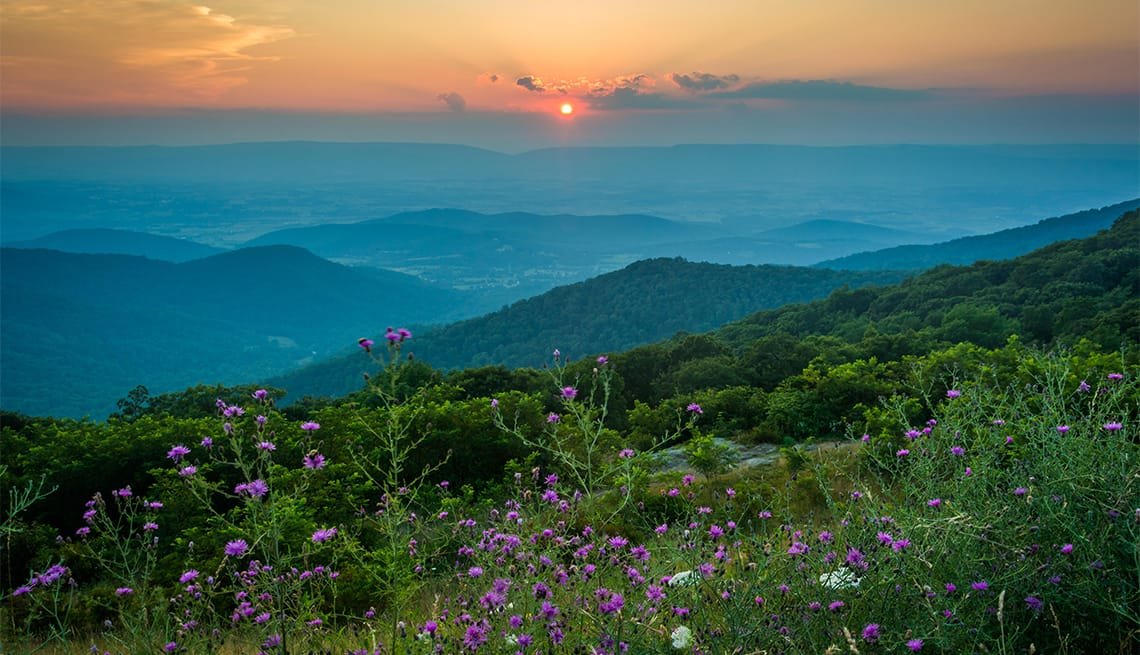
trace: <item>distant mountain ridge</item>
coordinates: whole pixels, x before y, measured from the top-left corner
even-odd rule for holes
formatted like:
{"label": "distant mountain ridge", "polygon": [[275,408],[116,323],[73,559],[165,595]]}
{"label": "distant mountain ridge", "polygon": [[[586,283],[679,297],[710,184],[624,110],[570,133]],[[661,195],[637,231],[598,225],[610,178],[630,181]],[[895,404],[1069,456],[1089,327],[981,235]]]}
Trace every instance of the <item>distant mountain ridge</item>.
{"label": "distant mountain ridge", "polygon": [[[493,364],[513,366],[539,366],[556,346],[570,358],[593,352],[613,352],[667,337],[681,330],[699,331],[713,328],[762,308],[822,297],[837,287],[897,282],[904,274],[895,272],[851,273],[778,266],[733,266],[690,262],[678,258],[638,261],[620,270],[552,290],[489,314],[417,335],[404,350],[438,368],[455,368]],[[306,395],[337,396],[357,389],[371,363],[357,353],[313,365],[270,380],[270,384],[287,390],[292,400]]]}
{"label": "distant mountain ridge", "polygon": [[928,268],[941,264],[962,265],[985,259],[992,260],[1009,259],[1056,241],[1087,237],[1111,226],[1120,215],[1140,206],[1140,198],[1108,206],[1041,220],[1037,223],[987,234],[965,237],[930,245],[903,245],[875,251],[858,253],[817,263],[814,267],[838,270],[899,270]]}
{"label": "distant mountain ridge", "polygon": [[76,254],[51,250],[4,248],[0,254],[0,285],[4,311],[0,324],[0,356],[4,364],[0,387],[0,407],[21,412],[74,416],[105,416],[134,385],[146,385],[153,393],[197,384],[262,379],[317,357],[326,357],[350,346],[360,334],[373,333],[396,321],[430,321],[462,318],[466,299],[457,292],[435,288],[413,277],[386,271],[359,272],[288,245],[238,250],[178,264],[128,255]]}
{"label": "distant mountain ridge", "polygon": [[4,242],[2,247],[26,249],[50,249],[73,253],[134,255],[172,262],[183,262],[221,253],[225,250],[188,240],[128,230],[104,228],[64,230],[26,241]]}

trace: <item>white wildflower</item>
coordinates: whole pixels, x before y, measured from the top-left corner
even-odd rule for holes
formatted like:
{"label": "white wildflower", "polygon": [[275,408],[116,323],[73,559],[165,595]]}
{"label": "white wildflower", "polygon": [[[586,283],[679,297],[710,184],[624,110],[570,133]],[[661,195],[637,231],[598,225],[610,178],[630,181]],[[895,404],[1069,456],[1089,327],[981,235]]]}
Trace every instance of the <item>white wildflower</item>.
{"label": "white wildflower", "polygon": [[677,649],[688,649],[692,643],[692,631],[687,627],[682,625],[678,627],[671,633],[672,643],[673,647]]}
{"label": "white wildflower", "polygon": [[819,581],[822,586],[829,590],[838,590],[854,588],[859,586],[859,582],[853,571],[847,568],[841,568],[832,572],[819,575]]}

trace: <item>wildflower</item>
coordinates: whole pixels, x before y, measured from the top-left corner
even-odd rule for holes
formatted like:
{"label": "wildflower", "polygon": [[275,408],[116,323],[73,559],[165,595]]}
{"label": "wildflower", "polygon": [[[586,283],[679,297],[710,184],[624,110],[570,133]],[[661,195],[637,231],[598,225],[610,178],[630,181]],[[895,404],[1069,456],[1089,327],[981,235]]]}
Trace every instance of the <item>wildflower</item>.
{"label": "wildflower", "polygon": [[1043,606],[1043,601],[1035,596],[1030,595],[1024,599],[1026,603],[1028,609],[1034,612],[1040,612]]}
{"label": "wildflower", "polygon": [[184,467],[177,472],[180,477],[191,477],[197,473],[197,466],[189,465]]}
{"label": "wildflower", "polygon": [[635,453],[633,449],[626,448],[621,450],[618,454],[619,458],[630,458],[634,457]]}
{"label": "wildflower", "polygon": [[76,535],[81,537],[85,537],[89,535],[91,530],[89,526],[84,526],[76,529]]}
{"label": "wildflower", "polygon": [[731,499],[735,498],[736,494],[735,488],[729,487],[725,489],[725,493],[728,498]]}
{"label": "wildflower", "polygon": [[547,416],[546,420],[548,424],[556,424],[560,422],[560,416],[556,413],[552,412]]}
{"label": "wildflower", "polygon": [[844,601],[838,600],[834,600],[836,601],[831,602],[828,606],[829,611],[833,612],[837,612],[842,609],[845,605]]}
{"label": "wildflower", "polygon": [[142,528],[144,532],[150,532],[157,531],[159,528],[158,524],[152,521],[153,522],[148,522],[144,523],[143,528]]}
{"label": "wildflower", "polygon": [[319,453],[312,451],[304,456],[302,461],[303,465],[306,469],[317,470],[324,468],[327,463],[325,456]]}
{"label": "wildflower", "polygon": [[358,344],[365,352],[370,353],[373,346],[375,345],[373,339],[363,338],[358,339]]}
{"label": "wildflower", "polygon": [[946,583],[945,588],[947,594],[953,594],[957,589],[956,585],[953,583]]}
{"label": "wildflower", "polygon": [[988,590],[988,582],[985,580],[981,580],[971,584],[971,588],[975,591],[982,592]]}
{"label": "wildflower", "polygon": [[497,409],[499,406],[499,402],[497,398],[493,398],[490,402],[490,407],[493,409]]}
{"label": "wildflower", "polygon": [[864,443],[868,443],[872,440],[871,439],[870,435],[866,433],[862,435],[861,440]]}
{"label": "wildflower", "polygon": [[1091,390],[1091,386],[1083,379],[1078,386],[1078,392],[1085,393]]}
{"label": "wildflower", "polygon": [[252,481],[236,485],[233,492],[240,495],[244,494],[250,497],[262,497],[266,495],[268,491],[268,485],[263,479],[256,479]]}
{"label": "wildflower", "polygon": [[1013,494],[1016,496],[1023,496],[1028,493],[1028,489],[1024,487],[1018,487],[1014,489]]}
{"label": "wildflower", "polygon": [[683,486],[689,486],[695,481],[695,477],[691,474],[687,474],[682,477],[682,482]]}
{"label": "wildflower", "polygon": [[561,389],[561,394],[562,398],[569,400],[573,399],[578,395],[578,390],[572,386],[567,386]]}
{"label": "wildflower", "polygon": [[403,341],[412,338],[412,333],[408,329],[404,328],[398,328],[397,331],[401,341]]}
{"label": "wildflower", "polygon": [[946,397],[949,399],[953,399],[957,398],[961,396],[961,391],[955,389],[951,389],[946,391]]}
{"label": "wildflower", "polygon": [[191,452],[189,448],[180,444],[174,446],[168,451],[167,456],[170,459],[175,462],[179,462],[182,458]]}
{"label": "wildflower", "polygon": [[941,498],[934,498],[927,501],[927,507],[937,508],[941,506],[942,502]]}
{"label": "wildflower", "polygon": [[189,569],[180,576],[179,581],[180,584],[186,584],[194,580],[199,576],[199,572],[195,569]]}
{"label": "wildflower", "polygon": [[124,597],[130,595],[134,593],[133,589],[129,587],[120,587],[115,590],[115,594],[120,597]]}
{"label": "wildflower", "polygon": [[313,543],[323,543],[337,535],[337,528],[333,527],[334,528],[320,529],[314,532],[311,538]]}
{"label": "wildflower", "polygon": [[905,645],[909,650],[913,652],[917,652],[921,650],[924,644],[922,639],[915,638],[907,641]]}
{"label": "wildflower", "polygon": [[1122,424],[1118,422],[1108,422],[1103,425],[1103,428],[1107,431],[1113,432],[1118,431],[1122,429]]}
{"label": "wildflower", "polygon": [[1001,419],[994,419],[991,423],[995,426],[1003,426],[1005,423],[1005,421]]}
{"label": "wildflower", "polygon": [[896,453],[896,457],[902,458],[908,456],[911,452],[907,449],[899,449]]}
{"label": "wildflower", "polygon": [[164,651],[168,653],[173,653],[178,649],[178,645],[175,641],[171,641],[164,645]]}
{"label": "wildflower", "polygon": [[1071,543],[1066,543],[1060,547],[1060,552],[1066,555],[1071,554],[1075,546]]}
{"label": "wildflower", "polygon": [[272,452],[276,450],[276,446],[274,443],[267,441],[258,442],[257,449],[268,452]]}
{"label": "wildflower", "polygon": [[1056,429],[1058,433],[1063,434],[1067,433],[1070,429],[1071,428],[1067,425],[1060,425],[1056,427]]}
{"label": "wildflower", "polygon": [[862,637],[865,642],[870,643],[874,643],[880,638],[880,628],[879,624],[872,623],[865,626],[862,632]]}
{"label": "wildflower", "polygon": [[608,357],[604,355],[600,355],[596,360],[597,364],[601,366],[605,366],[608,362]]}
{"label": "wildflower", "polygon": [[274,649],[281,645],[282,641],[281,635],[277,634],[272,634],[263,642],[262,647],[267,650]]}
{"label": "wildflower", "polygon": [[691,413],[699,415],[703,414],[703,410],[700,405],[694,402],[689,404],[686,409]]}
{"label": "wildflower", "polygon": [[1123,374],[1119,373],[1110,373],[1106,376],[1108,380],[1118,381],[1123,379]]}
{"label": "wildflower", "polygon": [[683,625],[676,628],[671,634],[672,644],[675,649],[686,650],[692,645],[692,633],[691,629]]}
{"label": "wildflower", "polygon": [[242,539],[237,539],[239,540],[228,541],[224,548],[225,555],[231,557],[241,557],[248,551],[249,547],[246,541]]}
{"label": "wildflower", "polygon": [[202,438],[201,442],[201,446],[208,449],[212,448],[213,444],[213,440],[212,437],[207,436]]}
{"label": "wildflower", "polygon": [[952,455],[957,456],[963,456],[965,451],[963,447],[957,445],[952,447],[951,447],[950,451]]}
{"label": "wildflower", "polygon": [[687,570],[678,573],[672,576],[667,580],[666,584],[671,587],[685,587],[699,584],[700,580],[700,576],[692,570]]}
{"label": "wildflower", "polygon": [[252,398],[259,401],[265,401],[268,396],[268,391],[265,389],[259,389],[254,391],[251,395]]}
{"label": "wildflower", "polygon": [[483,575],[484,571],[482,567],[476,566],[472,566],[468,571],[468,576],[472,578],[477,578]]}
{"label": "wildflower", "polygon": [[[852,570],[844,567],[841,567],[835,571],[819,575],[819,582],[825,589],[832,590],[840,590],[844,589],[855,588],[859,586],[859,581]],[[857,557],[853,557],[852,553],[859,553],[851,548],[848,555],[848,563],[855,564],[863,558],[860,553]]]}
{"label": "wildflower", "polygon": [[552,353],[554,359],[558,360],[561,356],[561,353],[559,349],[555,348]]}
{"label": "wildflower", "polygon": [[301,424],[301,429],[308,432],[313,432],[320,429],[320,424],[312,421],[308,421]]}

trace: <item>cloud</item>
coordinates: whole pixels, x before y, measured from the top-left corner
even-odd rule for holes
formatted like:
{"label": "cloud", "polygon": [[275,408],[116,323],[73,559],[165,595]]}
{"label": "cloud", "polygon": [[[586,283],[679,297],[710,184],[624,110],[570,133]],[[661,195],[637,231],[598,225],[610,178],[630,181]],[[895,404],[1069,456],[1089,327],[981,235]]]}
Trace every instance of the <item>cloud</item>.
{"label": "cloud", "polygon": [[251,70],[275,57],[251,54],[250,49],[292,37],[295,33],[290,27],[230,16],[186,0],[107,0],[69,3],[57,9],[45,10],[46,4],[36,0],[10,0],[5,3],[0,39],[5,45],[1,60],[5,102],[21,106],[83,106],[120,104],[183,105],[189,100],[214,100],[232,88],[245,83]]}
{"label": "cloud", "polygon": [[647,109],[665,110],[670,109],[685,109],[697,107],[702,104],[686,98],[680,98],[657,92],[643,92],[634,87],[617,87],[602,93],[590,94],[586,99],[588,105],[592,108],[598,110]]}
{"label": "cloud", "polygon": [[752,82],[735,89],[709,93],[707,97],[731,99],[765,99],[811,101],[845,101],[868,102],[906,101],[926,98],[930,96],[929,91],[869,86],[831,80],[791,80],[774,82]]}
{"label": "cloud", "polygon": [[477,76],[477,82],[482,83],[496,84],[502,77],[496,73],[488,72],[484,72]]}
{"label": "cloud", "polygon": [[542,79],[532,75],[527,75],[518,78],[515,84],[533,92],[544,92],[546,89]]}
{"label": "cloud", "polygon": [[462,95],[456,92],[450,92],[446,93],[442,93],[437,96],[437,99],[445,103],[450,111],[457,112],[463,112],[466,108],[466,102]]}
{"label": "cloud", "polygon": [[684,90],[695,93],[712,91],[729,88],[735,85],[741,80],[737,74],[719,75],[694,71],[688,74],[672,73],[669,77],[677,86]]}

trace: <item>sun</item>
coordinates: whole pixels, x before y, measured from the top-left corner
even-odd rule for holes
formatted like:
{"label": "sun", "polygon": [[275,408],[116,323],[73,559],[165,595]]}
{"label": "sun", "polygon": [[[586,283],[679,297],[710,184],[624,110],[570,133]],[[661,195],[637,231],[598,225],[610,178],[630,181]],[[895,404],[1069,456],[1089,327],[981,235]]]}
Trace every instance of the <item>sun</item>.
{"label": "sun", "polygon": [[574,106],[569,103],[563,103],[560,107],[560,113],[567,116],[572,114],[574,110]]}

